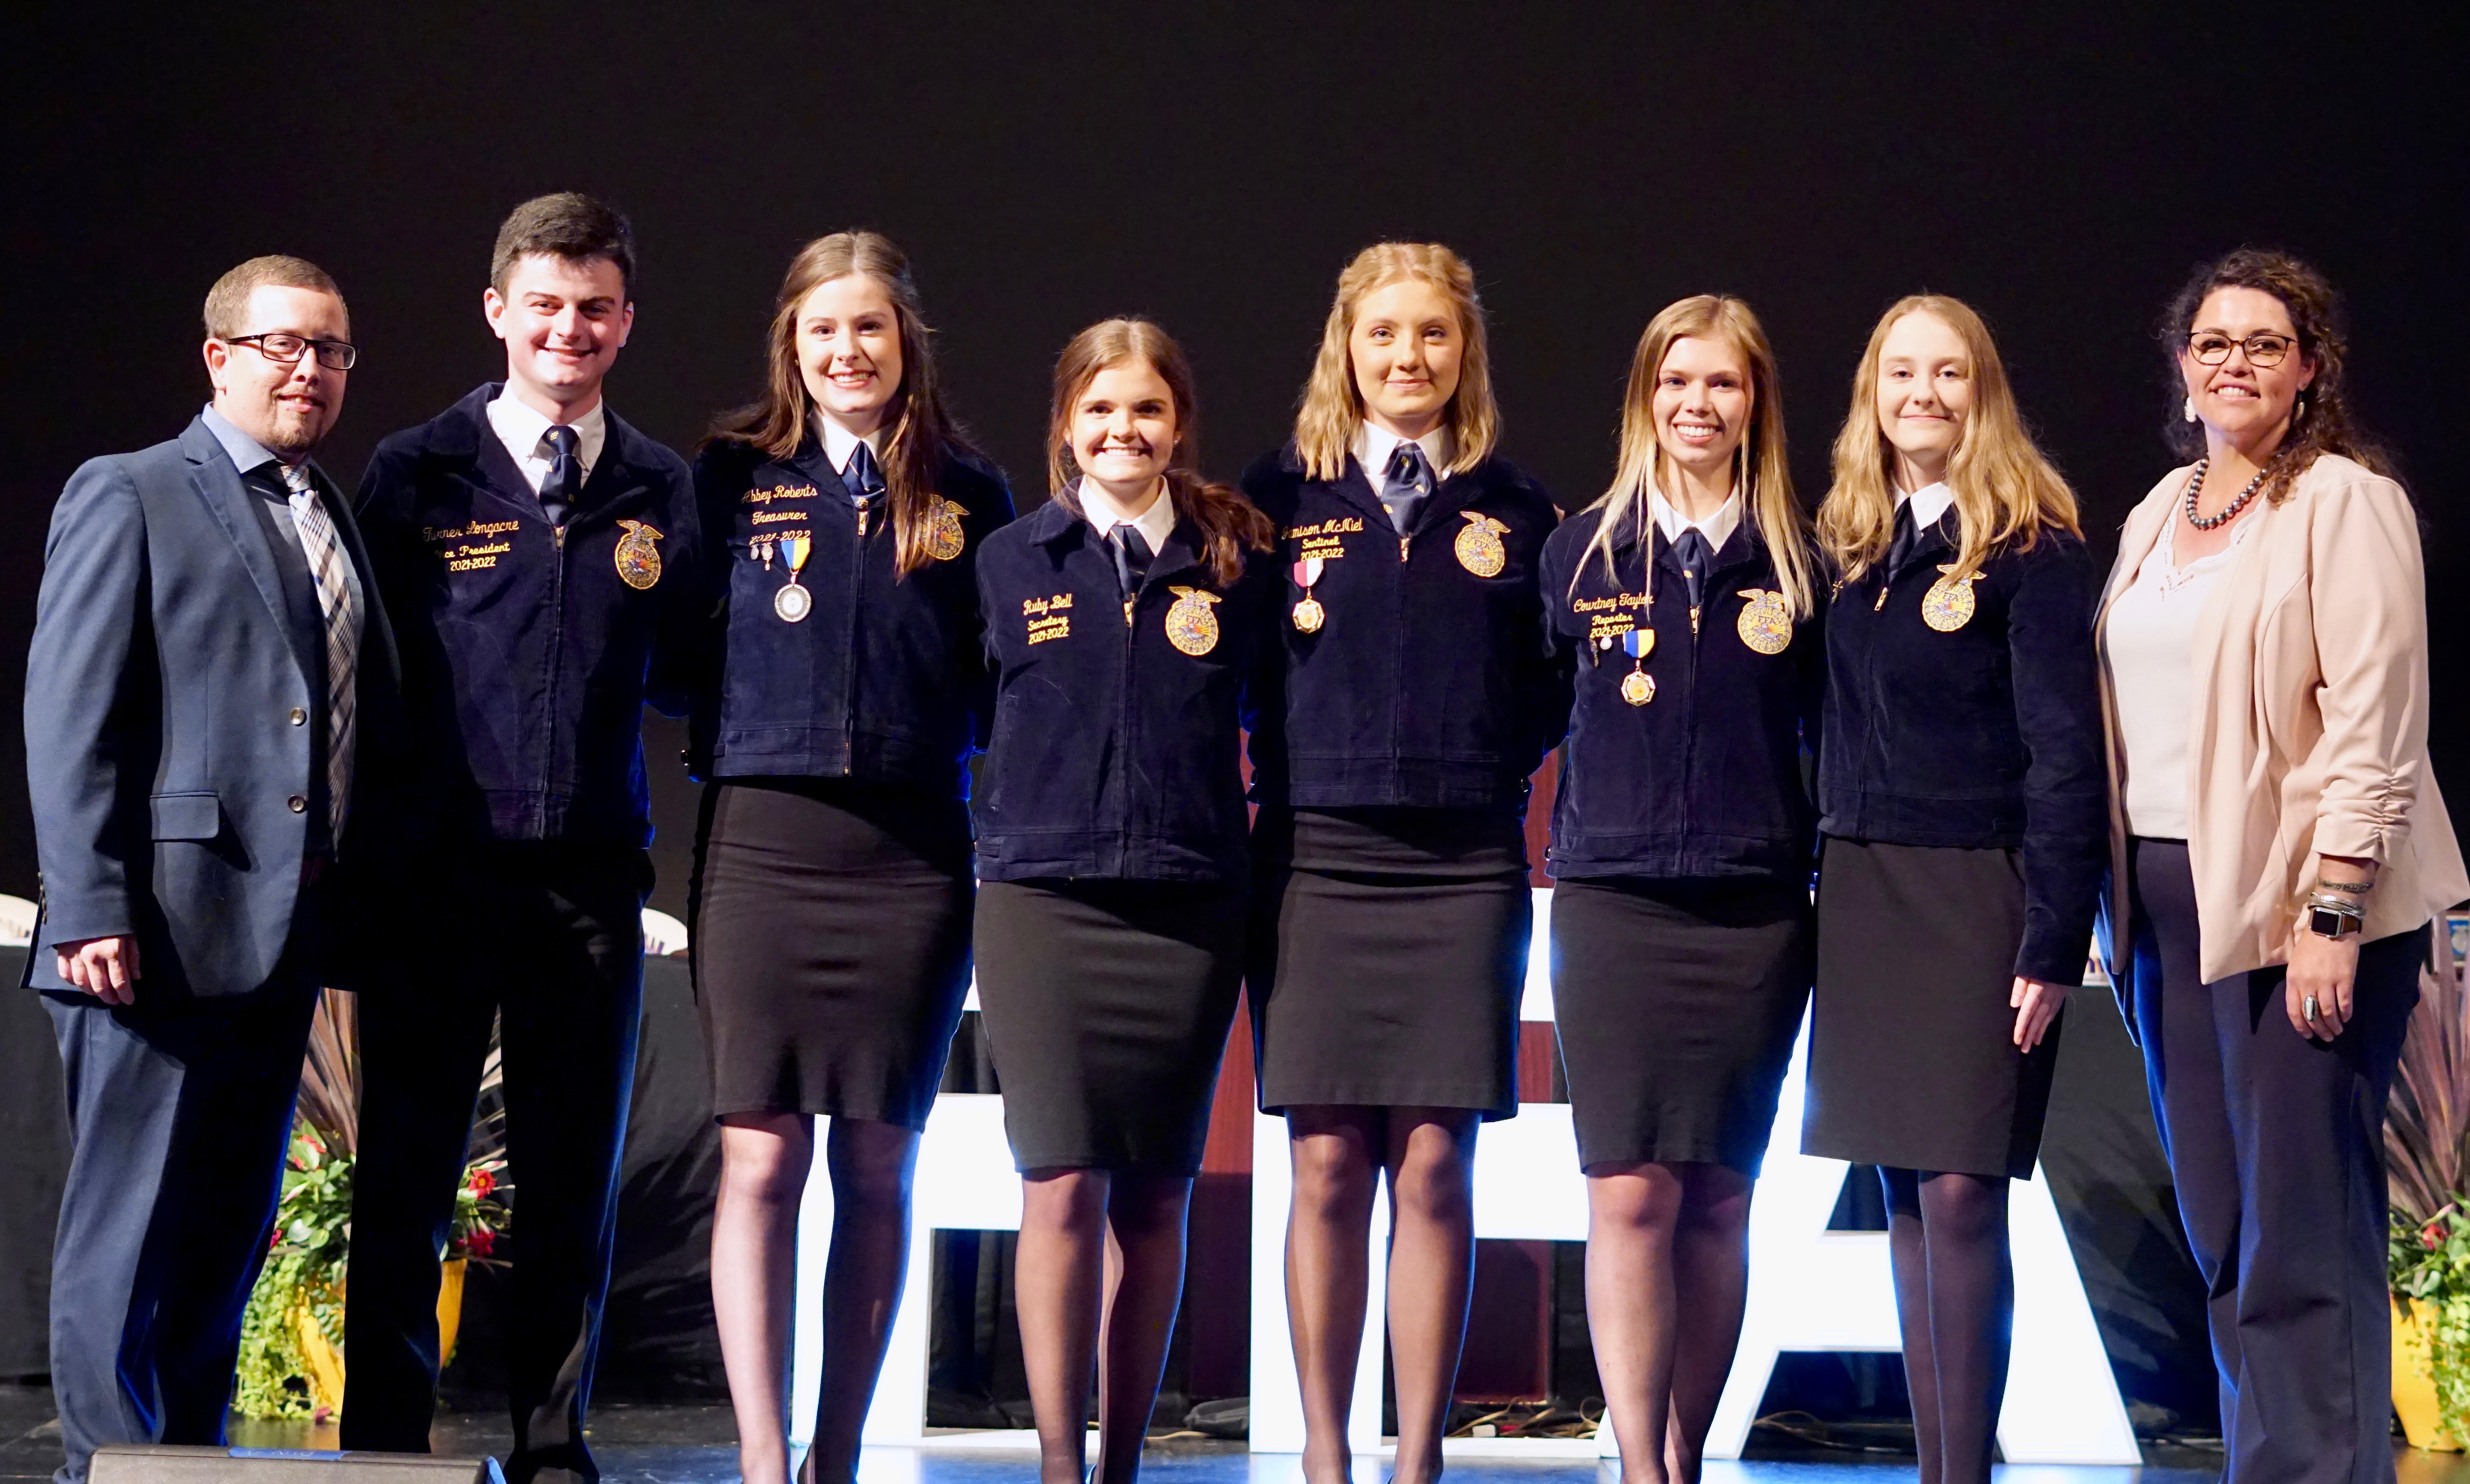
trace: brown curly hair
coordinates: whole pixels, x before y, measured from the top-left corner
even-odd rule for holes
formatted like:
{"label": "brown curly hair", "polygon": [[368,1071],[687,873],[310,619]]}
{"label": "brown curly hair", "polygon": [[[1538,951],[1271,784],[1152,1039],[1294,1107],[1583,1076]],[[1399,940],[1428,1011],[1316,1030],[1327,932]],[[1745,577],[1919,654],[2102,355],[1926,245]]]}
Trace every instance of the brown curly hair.
{"label": "brown curly hair", "polygon": [[2170,393],[2166,437],[2175,452],[2193,460],[2206,452],[2202,426],[2183,420],[2181,400],[2186,394],[2180,365],[2197,314],[2209,294],[2224,288],[2246,288],[2271,295],[2285,308],[2296,332],[2298,351],[2315,365],[2315,378],[2299,397],[2261,494],[2272,504],[2284,500],[2294,481],[2322,453],[2344,456],[2378,474],[2394,475],[2392,461],[2382,446],[2359,426],[2349,405],[2345,373],[2349,348],[2345,312],[2339,293],[2322,274],[2299,258],[2277,250],[2244,246],[2217,260],[2198,266],[2165,310],[2156,333],[2168,366]]}

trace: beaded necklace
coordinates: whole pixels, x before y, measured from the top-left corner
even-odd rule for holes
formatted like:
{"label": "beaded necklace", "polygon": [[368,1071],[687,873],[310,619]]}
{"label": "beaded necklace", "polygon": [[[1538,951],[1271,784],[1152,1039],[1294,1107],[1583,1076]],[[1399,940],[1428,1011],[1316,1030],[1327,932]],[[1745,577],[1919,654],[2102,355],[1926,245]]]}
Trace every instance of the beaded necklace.
{"label": "beaded necklace", "polygon": [[2245,488],[2219,512],[2208,518],[2198,516],[2199,499],[2209,465],[2208,456],[2197,461],[2184,500],[2186,518],[2191,526],[2200,531],[2208,531],[2219,527],[2235,518],[2255,498],[2270,471],[2270,466],[2260,470]]}

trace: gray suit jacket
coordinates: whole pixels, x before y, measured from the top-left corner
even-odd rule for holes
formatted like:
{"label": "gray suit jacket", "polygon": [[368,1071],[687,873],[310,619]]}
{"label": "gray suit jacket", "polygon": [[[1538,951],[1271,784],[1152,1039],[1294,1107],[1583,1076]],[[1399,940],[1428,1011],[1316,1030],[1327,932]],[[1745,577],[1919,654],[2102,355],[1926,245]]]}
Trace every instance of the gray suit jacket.
{"label": "gray suit jacket", "polygon": [[[325,692],[322,631],[285,587],[275,553],[233,462],[200,420],[175,441],[85,463],[72,476],[54,512],[27,674],[24,732],[44,898],[26,982],[36,988],[67,988],[54,971],[52,946],[110,935],[135,935],[141,947],[140,996],[241,994],[266,985],[293,938],[313,811],[325,763],[311,724]],[[359,736],[384,735],[397,666],[392,639],[346,499],[324,502],[361,581],[366,617],[358,668]],[[384,782],[365,761],[354,769],[356,797]],[[354,833],[347,820],[341,855],[349,866]]]}

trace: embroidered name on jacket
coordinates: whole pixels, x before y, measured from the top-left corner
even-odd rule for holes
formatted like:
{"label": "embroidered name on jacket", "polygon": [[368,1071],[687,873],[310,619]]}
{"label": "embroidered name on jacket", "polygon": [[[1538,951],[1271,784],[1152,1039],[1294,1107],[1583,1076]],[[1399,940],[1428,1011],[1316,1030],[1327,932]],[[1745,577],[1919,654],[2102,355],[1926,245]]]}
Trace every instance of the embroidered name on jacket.
{"label": "embroidered name on jacket", "polygon": [[518,521],[475,522],[465,525],[447,527],[423,526],[422,538],[431,544],[450,572],[492,569],[511,548],[511,541],[493,538],[509,536],[521,526]]}
{"label": "embroidered name on jacket", "polygon": [[1342,536],[1362,533],[1365,527],[1362,517],[1334,518],[1315,524],[1292,527],[1284,533],[1285,539],[1300,543],[1298,557],[1314,557],[1337,558],[1344,555]]}
{"label": "embroidered name on jacket", "polygon": [[1070,629],[1068,611],[1073,607],[1073,595],[1066,592],[1045,597],[1025,599],[1023,605],[1027,642],[1033,645],[1048,640],[1069,637]]}
{"label": "embroidered name on jacket", "polygon": [[[742,502],[759,507],[781,500],[813,500],[820,494],[813,485],[798,486],[775,486],[751,489],[740,498]],[[807,520],[810,512],[804,509],[775,511],[757,507],[751,516],[751,523],[757,525]]]}

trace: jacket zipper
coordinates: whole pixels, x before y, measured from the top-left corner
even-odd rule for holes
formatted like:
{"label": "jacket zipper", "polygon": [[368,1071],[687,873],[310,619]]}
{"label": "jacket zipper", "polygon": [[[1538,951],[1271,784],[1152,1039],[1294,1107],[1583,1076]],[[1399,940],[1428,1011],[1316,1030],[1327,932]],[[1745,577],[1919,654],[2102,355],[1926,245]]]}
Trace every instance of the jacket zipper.
{"label": "jacket zipper", "polygon": [[858,648],[857,629],[864,610],[863,586],[869,511],[863,504],[855,507],[856,539],[853,545],[851,573],[849,619],[845,629],[845,646],[842,693],[840,699],[840,773],[845,777],[851,772],[853,759],[854,700]]}
{"label": "jacket zipper", "polygon": [[548,674],[544,693],[540,819],[544,837],[550,833],[549,813],[558,743],[557,709],[562,662],[564,620],[563,582],[567,526],[552,524],[553,551],[550,597],[551,624],[548,654]]}
{"label": "jacket zipper", "polygon": [[1131,846],[1134,803],[1130,786],[1128,759],[1132,751],[1133,709],[1131,705],[1136,651],[1134,614],[1141,589],[1137,586],[1132,596],[1124,602],[1125,638],[1118,691],[1118,743],[1110,765],[1116,780],[1119,814],[1117,858],[1113,874],[1127,875],[1131,868]]}

